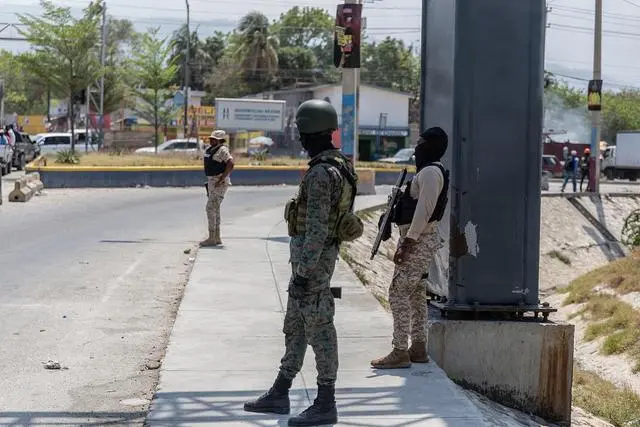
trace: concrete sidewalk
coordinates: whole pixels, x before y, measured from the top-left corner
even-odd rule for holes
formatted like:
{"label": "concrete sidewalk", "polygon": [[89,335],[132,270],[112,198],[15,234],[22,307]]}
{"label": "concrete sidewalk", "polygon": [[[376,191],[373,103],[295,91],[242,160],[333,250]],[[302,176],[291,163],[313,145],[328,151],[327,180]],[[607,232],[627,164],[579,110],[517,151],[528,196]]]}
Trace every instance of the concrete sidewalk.
{"label": "concrete sidewalk", "polygon": [[[282,208],[261,213],[223,228],[224,249],[200,249],[172,333],[168,351],[161,370],[160,384],[147,421],[149,426],[189,426],[212,425],[235,426],[286,426],[287,416],[244,413],[243,402],[259,396],[271,386],[284,350],[282,327],[290,272],[286,226],[282,221]],[[343,298],[336,301],[336,324],[339,338],[340,366],[336,388],[340,426],[426,426],[477,427],[488,425],[479,411],[434,363],[416,364],[409,370],[375,371],[370,368],[369,361],[390,351],[391,317],[362,285],[344,262],[339,261],[332,285],[343,287]],[[311,404],[316,394],[314,351],[309,346],[303,370],[294,382],[291,394],[292,414],[296,414]],[[365,199],[367,205],[384,202],[385,196]]]}

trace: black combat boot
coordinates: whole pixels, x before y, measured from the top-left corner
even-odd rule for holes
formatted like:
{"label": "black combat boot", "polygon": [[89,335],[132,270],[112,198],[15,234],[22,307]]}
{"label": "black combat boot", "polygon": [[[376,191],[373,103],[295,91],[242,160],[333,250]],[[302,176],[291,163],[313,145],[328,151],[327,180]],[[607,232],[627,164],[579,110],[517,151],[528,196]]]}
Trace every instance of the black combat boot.
{"label": "black combat boot", "polygon": [[244,410],[248,412],[284,414],[289,414],[290,410],[289,390],[290,390],[292,384],[292,380],[286,378],[281,374],[279,374],[271,388],[256,400],[244,403]]}
{"label": "black combat boot", "polygon": [[314,400],[314,404],[297,416],[289,419],[288,426],[318,426],[337,423],[337,411],[335,399],[335,386],[318,385],[318,397]]}

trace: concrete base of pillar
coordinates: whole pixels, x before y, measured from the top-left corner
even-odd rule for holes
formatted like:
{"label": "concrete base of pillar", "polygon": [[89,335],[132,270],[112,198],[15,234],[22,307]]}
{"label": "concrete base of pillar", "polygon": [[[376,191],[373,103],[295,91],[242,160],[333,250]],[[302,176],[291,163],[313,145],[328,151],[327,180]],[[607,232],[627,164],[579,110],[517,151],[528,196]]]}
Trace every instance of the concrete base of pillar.
{"label": "concrete base of pillar", "polygon": [[480,392],[495,401],[523,411],[532,413],[548,421],[568,427],[571,422],[571,393],[573,366],[574,326],[569,324],[529,322],[436,320],[432,322],[429,331],[429,352],[432,359],[446,372],[449,377],[464,387]]}

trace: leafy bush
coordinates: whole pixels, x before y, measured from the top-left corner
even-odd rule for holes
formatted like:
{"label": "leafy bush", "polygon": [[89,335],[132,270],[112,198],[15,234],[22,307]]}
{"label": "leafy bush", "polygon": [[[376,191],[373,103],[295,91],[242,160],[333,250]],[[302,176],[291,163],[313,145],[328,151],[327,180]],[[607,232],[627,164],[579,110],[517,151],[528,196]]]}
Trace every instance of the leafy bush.
{"label": "leafy bush", "polygon": [[62,150],[56,154],[56,163],[67,164],[79,164],[80,160],[79,157],[75,151],[69,150]]}
{"label": "leafy bush", "polygon": [[634,210],[626,219],[622,231],[622,243],[630,247],[635,249],[640,247],[640,210]]}

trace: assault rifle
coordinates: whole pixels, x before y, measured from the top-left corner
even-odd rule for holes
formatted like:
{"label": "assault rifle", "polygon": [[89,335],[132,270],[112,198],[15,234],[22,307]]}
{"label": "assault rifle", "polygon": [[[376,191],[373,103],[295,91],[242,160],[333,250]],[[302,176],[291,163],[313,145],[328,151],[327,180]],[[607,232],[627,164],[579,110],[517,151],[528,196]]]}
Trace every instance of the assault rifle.
{"label": "assault rifle", "polygon": [[392,191],[388,198],[386,209],[379,225],[379,230],[373,245],[370,259],[373,260],[378,251],[385,232],[390,225],[391,219],[392,221],[391,215],[401,193],[401,188],[406,178],[407,172],[406,167],[401,173],[392,189]]}

